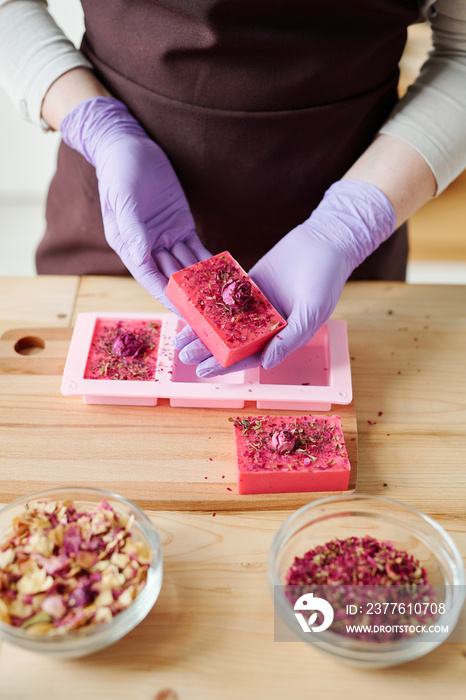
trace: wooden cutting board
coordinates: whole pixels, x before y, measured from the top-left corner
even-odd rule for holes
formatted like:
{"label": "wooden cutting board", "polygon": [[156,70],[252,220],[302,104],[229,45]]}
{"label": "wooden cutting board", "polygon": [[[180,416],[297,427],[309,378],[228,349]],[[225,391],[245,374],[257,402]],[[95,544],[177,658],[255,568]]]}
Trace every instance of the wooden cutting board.
{"label": "wooden cutting board", "polygon": [[[91,485],[120,493],[144,508],[154,510],[175,510],[234,511],[270,509],[293,509],[330,493],[237,495],[236,472],[232,424],[228,419],[232,417],[265,414],[252,403],[242,409],[175,408],[170,406],[168,400],[160,400],[156,407],[85,405],[80,397],[64,397],[59,390],[72,330],[68,328],[7,330],[0,339],[0,376],[2,403],[0,410],[2,435],[0,483],[3,495],[11,499],[38,490],[55,486]],[[353,404],[335,407],[330,413],[340,414],[352,468],[348,492],[354,491],[357,482],[358,442],[355,409]],[[268,415],[280,415],[280,411],[267,410]],[[300,411],[285,411],[291,415],[299,415]]]}

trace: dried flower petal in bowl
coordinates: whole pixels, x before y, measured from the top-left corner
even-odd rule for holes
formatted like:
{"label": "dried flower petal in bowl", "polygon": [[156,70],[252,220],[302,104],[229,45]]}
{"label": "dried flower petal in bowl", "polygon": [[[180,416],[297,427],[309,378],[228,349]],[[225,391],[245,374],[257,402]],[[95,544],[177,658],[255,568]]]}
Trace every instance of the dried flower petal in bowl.
{"label": "dried flower petal in bowl", "polygon": [[362,494],[345,495],[319,499],[294,512],[276,533],[269,555],[269,579],[275,603],[275,641],[287,641],[301,639],[316,649],[348,664],[371,668],[390,666],[421,657],[446,640],[457,624],[466,596],[464,564],[454,542],[438,523],[414,508],[392,499]]}
{"label": "dried flower petal in bowl", "polygon": [[52,652],[62,656],[80,656],[112,643],[125,634],[147,615],[160,591],[162,575],[162,559],[160,543],[155,529],[143,513],[133,504],[119,496],[97,489],[81,489],[77,488],[39,493],[12,503],[0,512],[0,634],[7,640],[37,651]]}
{"label": "dried flower petal in bowl", "polygon": [[[293,608],[301,596],[310,592],[314,595],[323,596],[336,611],[332,625],[332,632],[348,636],[350,628],[352,638],[371,642],[392,641],[402,638],[410,638],[414,620],[418,626],[433,623],[439,606],[435,589],[430,583],[425,568],[408,552],[397,549],[392,542],[378,540],[370,536],[331,540],[308,551],[301,557],[296,557],[286,576],[286,596]],[[386,625],[388,611],[391,624]],[[369,614],[371,626],[367,624]]]}

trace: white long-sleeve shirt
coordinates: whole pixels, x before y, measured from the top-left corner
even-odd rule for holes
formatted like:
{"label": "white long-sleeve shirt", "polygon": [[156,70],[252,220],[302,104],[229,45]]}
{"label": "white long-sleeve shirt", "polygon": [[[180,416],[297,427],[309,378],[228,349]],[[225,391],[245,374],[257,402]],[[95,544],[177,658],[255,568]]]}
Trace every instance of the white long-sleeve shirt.
{"label": "white long-sleeve shirt", "polygon": [[[433,48],[418,77],[382,127],[379,132],[394,136],[408,143],[422,155],[432,170],[437,182],[439,195],[466,167],[466,0],[422,0],[420,8],[423,16],[432,26]],[[65,36],[48,12],[46,0],[0,0],[0,83],[23,117],[47,130],[47,126],[41,118],[41,106],[46,93],[54,81],[64,73],[76,67],[93,67]]]}

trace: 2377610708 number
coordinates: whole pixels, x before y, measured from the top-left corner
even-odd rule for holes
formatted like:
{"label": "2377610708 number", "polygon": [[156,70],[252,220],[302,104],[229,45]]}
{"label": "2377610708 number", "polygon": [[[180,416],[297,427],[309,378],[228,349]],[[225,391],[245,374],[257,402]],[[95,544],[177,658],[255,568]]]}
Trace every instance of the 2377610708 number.
{"label": "2377610708 number", "polygon": [[412,602],[407,603],[398,601],[399,602],[387,602],[383,603],[377,602],[367,602],[364,609],[354,604],[346,605],[346,613],[349,615],[354,615],[358,613],[364,613],[370,615],[382,615],[393,614],[410,615],[424,615],[429,614],[434,616],[438,614],[445,614],[445,603],[438,603],[434,601]]}

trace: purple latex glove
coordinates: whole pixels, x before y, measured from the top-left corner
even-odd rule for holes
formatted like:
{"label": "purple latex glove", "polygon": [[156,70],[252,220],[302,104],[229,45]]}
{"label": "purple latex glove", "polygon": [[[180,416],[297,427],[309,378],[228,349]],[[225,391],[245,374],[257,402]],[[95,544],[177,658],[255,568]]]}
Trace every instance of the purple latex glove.
{"label": "purple latex glove", "polygon": [[176,311],[164,294],[171,273],[207,258],[211,255],[204,247],[195,232],[194,222],[186,198],[176,175],[164,152],[150,137],[119,100],[108,97],[96,97],[79,103],[62,121],[60,128],[64,142],[84,156],[96,169],[105,236],[108,243],[116,252],[135,279],[151,294],[171,310]]}
{"label": "purple latex glove", "polygon": [[188,326],[175,339],[176,348],[181,349],[180,359],[187,364],[198,364],[196,373],[204,378],[261,365],[267,370],[280,363],[292,352],[307,343],[331,315],[338,301],[345,283],[353,270],[393,233],[396,223],[393,207],[384,194],[375,186],[357,180],[343,179],[333,184],[325,194],[323,199],[310,218],[287,234],[253,266],[249,274],[270,301],[287,320],[288,326],[271,340],[262,352],[224,370]]}

